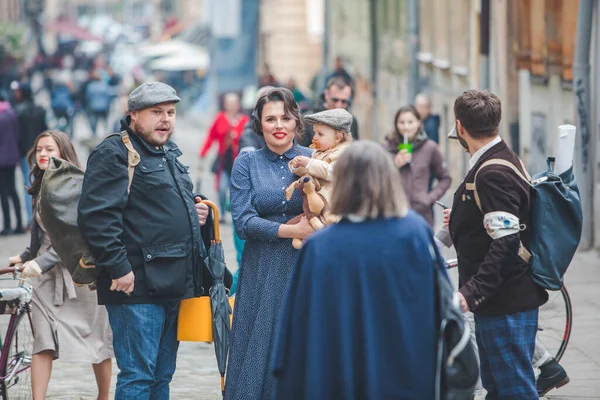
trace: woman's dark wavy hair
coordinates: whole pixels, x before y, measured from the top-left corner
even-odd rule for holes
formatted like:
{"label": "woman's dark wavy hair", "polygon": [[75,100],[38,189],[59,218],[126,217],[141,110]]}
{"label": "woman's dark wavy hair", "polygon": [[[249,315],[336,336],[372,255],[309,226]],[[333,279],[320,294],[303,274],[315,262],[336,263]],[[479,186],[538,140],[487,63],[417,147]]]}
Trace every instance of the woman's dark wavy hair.
{"label": "woman's dark wavy hair", "polygon": [[45,137],[49,137],[53,138],[57,145],[60,154],[60,158],[65,160],[78,167],[81,168],[78,158],[72,143],[68,135],[61,131],[55,130],[46,130],[37,137],[32,147],[27,154],[27,158],[31,171],[29,175],[29,182],[31,182],[31,186],[26,191],[35,199],[39,192],[44,171],[37,166],[36,157],[37,148],[39,140]]}
{"label": "woman's dark wavy hair", "polygon": [[286,88],[281,88],[277,87],[269,90],[258,99],[252,115],[253,115],[253,127],[256,134],[263,136],[261,121],[264,105],[268,103],[281,101],[284,105],[284,112],[291,115],[296,121],[296,140],[300,139],[304,134],[305,128],[303,120],[301,117],[299,106],[294,99],[292,92]]}

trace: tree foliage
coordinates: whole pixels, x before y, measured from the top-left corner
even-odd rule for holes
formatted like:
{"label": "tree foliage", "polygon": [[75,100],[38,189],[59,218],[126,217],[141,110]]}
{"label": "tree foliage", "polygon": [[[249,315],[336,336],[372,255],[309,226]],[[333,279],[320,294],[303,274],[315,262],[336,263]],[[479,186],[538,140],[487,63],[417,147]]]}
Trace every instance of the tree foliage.
{"label": "tree foliage", "polygon": [[22,24],[18,24],[7,22],[2,22],[0,25],[0,57],[8,57],[18,59],[24,56],[25,50],[23,40],[25,32],[25,28]]}

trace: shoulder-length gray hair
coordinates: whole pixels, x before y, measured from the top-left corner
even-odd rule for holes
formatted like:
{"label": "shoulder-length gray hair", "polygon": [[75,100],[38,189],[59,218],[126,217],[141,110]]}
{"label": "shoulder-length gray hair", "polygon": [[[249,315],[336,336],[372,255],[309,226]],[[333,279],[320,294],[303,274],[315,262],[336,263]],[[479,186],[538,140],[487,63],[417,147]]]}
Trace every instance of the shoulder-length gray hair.
{"label": "shoulder-length gray hair", "polygon": [[409,204],[401,182],[400,174],[390,155],[380,144],[370,141],[358,141],[350,145],[342,154],[336,163],[334,169],[331,199],[331,212],[336,215],[343,216],[352,215],[368,219],[405,217],[409,209]]}

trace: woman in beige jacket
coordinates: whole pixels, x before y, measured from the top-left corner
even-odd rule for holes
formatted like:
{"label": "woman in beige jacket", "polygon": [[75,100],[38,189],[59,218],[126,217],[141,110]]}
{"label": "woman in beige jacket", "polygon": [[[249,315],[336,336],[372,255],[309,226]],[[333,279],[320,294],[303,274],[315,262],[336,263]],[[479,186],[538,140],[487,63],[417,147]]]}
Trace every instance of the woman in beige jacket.
{"label": "woman in beige jacket", "polygon": [[[35,333],[31,371],[33,399],[45,399],[51,373],[53,360],[58,359],[74,362],[84,362],[92,364],[98,387],[98,400],[108,400],[110,387],[113,350],[112,345],[112,334],[105,308],[97,305],[96,293],[88,288],[75,286],[68,271],[57,255],[36,211],[34,203],[34,217],[31,223],[31,245],[21,254],[9,258],[9,264],[22,265],[22,277],[29,278],[33,286],[32,317],[33,328]],[[75,151],[67,135],[62,132],[50,130],[39,134],[27,158],[32,168],[33,182],[28,191],[35,200],[38,193],[44,172],[47,168],[50,157],[62,158],[78,166],[79,165]]]}

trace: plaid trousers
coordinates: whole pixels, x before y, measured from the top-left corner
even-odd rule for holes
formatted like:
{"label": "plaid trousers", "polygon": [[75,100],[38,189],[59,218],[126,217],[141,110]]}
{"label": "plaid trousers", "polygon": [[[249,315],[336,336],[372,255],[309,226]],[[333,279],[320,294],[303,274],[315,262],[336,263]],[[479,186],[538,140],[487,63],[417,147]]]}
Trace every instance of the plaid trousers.
{"label": "plaid trousers", "polygon": [[538,322],[538,309],[503,316],[481,316],[475,315],[476,329],[476,336],[480,360],[480,371],[482,383],[487,392],[486,400],[525,400],[538,398],[536,387],[534,370],[532,365]]}

